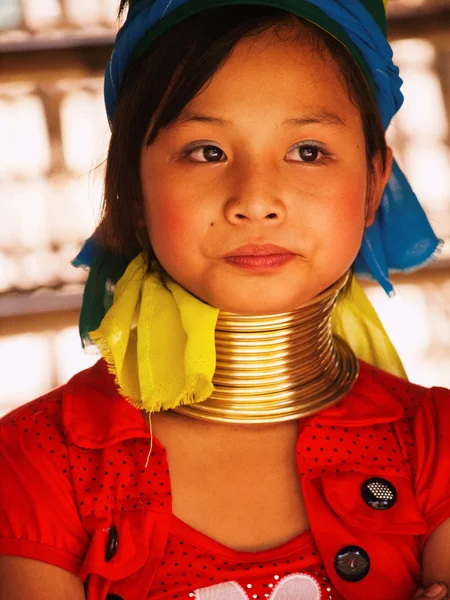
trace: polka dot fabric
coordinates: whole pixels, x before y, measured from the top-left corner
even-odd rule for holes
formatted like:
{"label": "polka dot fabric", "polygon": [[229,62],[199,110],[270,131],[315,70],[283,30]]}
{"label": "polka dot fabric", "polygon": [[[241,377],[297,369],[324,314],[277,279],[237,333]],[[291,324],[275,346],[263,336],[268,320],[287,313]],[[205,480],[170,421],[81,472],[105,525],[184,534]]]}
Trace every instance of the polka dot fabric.
{"label": "polka dot fabric", "polygon": [[61,422],[61,389],[17,409],[2,419],[0,423],[0,478],[2,490],[0,497],[0,553],[24,556],[48,562],[75,573],[79,572],[89,538],[81,523],[74,491],[72,476],[73,467],[70,463],[67,444]]}
{"label": "polka dot fabric", "polygon": [[282,546],[268,551],[253,553],[236,552],[213,541],[174,518],[163,559],[155,577],[151,595],[152,599],[157,600],[183,598],[188,599],[201,597],[201,590],[207,590],[225,582],[236,582],[245,591],[246,597],[256,600],[270,599],[276,588],[287,576],[295,574],[304,574],[316,581],[319,592],[316,597],[334,600],[342,598],[330,583],[310,531]]}
{"label": "polka dot fabric", "polygon": [[[109,592],[127,600],[138,598],[178,598],[204,600],[301,597],[299,590],[308,598],[336,598],[377,600],[381,597],[411,600],[420,579],[420,553],[427,536],[450,515],[450,441],[445,427],[450,421],[450,393],[440,388],[426,390],[361,363],[359,377],[350,394],[338,404],[300,422],[297,449],[298,472],[312,530],[281,547],[260,553],[237,553],[216,543],[177,520],[171,513],[170,477],[164,448],[155,439],[148,467],[149,429],[141,414],[117,394],[113,380],[102,361],[73,378],[66,386],[20,408],[0,420],[0,476],[4,492],[0,496],[0,552],[44,561],[71,571],[89,582],[87,600],[104,600]],[[335,568],[335,558],[344,547],[359,546],[370,558],[370,569],[359,582],[344,581]],[[375,510],[364,500],[363,489],[372,478],[381,478],[395,489],[395,500],[388,510]],[[107,559],[107,547],[115,549]]]}
{"label": "polka dot fabric", "polygon": [[85,523],[93,522],[99,519],[108,518],[112,511],[124,511],[148,508],[164,512],[170,511],[171,505],[170,483],[164,449],[159,448],[153,451],[149,468],[145,467],[147,457],[149,450],[149,439],[124,440],[113,448],[106,449],[102,452],[84,452],[80,449],[71,452],[74,465],[74,485],[79,499],[79,511]]}

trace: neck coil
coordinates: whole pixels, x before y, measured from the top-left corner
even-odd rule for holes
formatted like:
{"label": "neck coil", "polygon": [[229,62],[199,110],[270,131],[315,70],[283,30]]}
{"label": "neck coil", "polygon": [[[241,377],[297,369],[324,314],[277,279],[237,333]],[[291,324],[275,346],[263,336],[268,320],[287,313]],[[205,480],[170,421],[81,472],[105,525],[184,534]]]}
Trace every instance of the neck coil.
{"label": "neck coil", "polygon": [[358,365],[356,357],[346,342],[331,333],[331,315],[339,293],[349,278],[348,272],[325,291],[293,312],[274,315],[256,316],[244,316],[223,312],[219,313],[215,332],[216,350],[216,370],[213,378],[214,392],[206,401],[196,404],[179,406],[175,410],[188,416],[208,421],[246,423],[266,423],[286,421],[308,416],[336,402],[350,390],[358,375]]}

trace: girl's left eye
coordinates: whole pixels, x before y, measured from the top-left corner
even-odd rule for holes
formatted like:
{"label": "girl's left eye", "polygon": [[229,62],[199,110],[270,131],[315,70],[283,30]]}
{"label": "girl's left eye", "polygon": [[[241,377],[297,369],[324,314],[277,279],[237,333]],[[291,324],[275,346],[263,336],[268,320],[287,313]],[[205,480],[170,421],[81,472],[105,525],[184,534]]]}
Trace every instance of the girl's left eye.
{"label": "girl's left eye", "polygon": [[325,158],[330,157],[330,155],[321,144],[309,142],[302,142],[290,150],[286,156],[288,161],[315,164],[317,165],[323,162]]}
{"label": "girl's left eye", "polygon": [[214,145],[210,144],[203,144],[205,145],[198,146],[194,148],[189,149],[185,152],[185,156],[189,157],[193,162],[204,163],[209,163],[222,162],[226,156],[224,152],[218,147]]}

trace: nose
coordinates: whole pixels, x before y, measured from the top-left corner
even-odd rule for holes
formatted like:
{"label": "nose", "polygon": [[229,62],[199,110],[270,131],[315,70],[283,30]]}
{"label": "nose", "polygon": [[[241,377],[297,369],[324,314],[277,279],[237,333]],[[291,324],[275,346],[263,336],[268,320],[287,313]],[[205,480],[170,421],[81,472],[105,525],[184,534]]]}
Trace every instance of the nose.
{"label": "nose", "polygon": [[236,174],[232,191],[225,205],[225,217],[231,224],[279,224],[286,218],[286,207],[280,196],[279,176],[275,173],[271,173],[269,168],[265,173],[261,168],[248,167]]}

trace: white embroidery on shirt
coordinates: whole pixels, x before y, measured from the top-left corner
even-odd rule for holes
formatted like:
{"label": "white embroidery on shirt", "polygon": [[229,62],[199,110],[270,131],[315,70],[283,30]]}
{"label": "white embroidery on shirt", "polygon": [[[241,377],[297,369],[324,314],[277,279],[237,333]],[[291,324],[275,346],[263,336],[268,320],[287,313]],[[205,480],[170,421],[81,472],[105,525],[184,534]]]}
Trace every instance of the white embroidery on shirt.
{"label": "white embroidery on shirt", "polygon": [[[262,600],[321,600],[323,597],[319,584],[312,576],[305,574],[295,574],[286,576],[275,584],[268,584],[272,591],[260,598]],[[248,596],[245,590],[236,582],[227,582],[205,588],[196,590],[193,596],[196,600],[253,600],[255,595]],[[275,581],[280,578],[276,575]]]}

